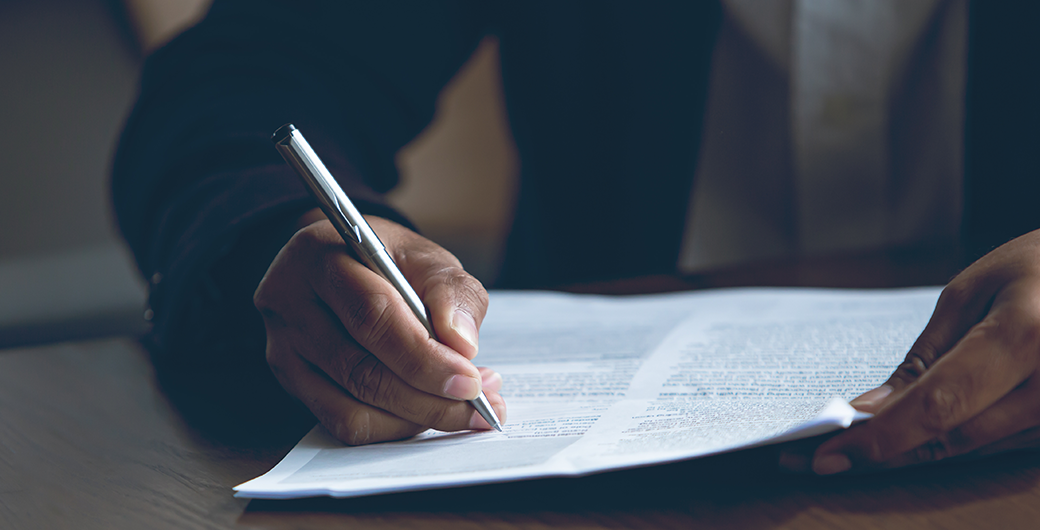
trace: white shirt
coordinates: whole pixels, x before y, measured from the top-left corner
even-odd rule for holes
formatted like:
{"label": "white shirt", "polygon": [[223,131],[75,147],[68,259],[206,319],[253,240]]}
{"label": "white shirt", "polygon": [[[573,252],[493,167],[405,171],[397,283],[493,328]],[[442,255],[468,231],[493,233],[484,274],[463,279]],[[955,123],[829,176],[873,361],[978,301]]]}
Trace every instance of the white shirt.
{"label": "white shirt", "polygon": [[708,106],[699,162],[678,268],[687,274],[752,262],[803,256],[815,256],[956,240],[961,214],[962,160],[967,8],[966,0],[723,0],[726,16],[714,54]]}

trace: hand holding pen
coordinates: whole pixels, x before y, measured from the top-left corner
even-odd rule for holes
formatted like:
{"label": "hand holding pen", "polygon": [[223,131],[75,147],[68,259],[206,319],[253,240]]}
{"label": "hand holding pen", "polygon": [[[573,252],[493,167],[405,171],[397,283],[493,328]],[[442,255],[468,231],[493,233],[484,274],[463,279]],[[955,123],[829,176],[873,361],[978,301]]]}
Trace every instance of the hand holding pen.
{"label": "hand holding pen", "polygon": [[[304,226],[278,254],[258,288],[254,300],[263,317],[267,331],[267,359],[274,373],[285,389],[302,401],[337,438],[352,445],[404,438],[430,427],[447,431],[488,428],[505,416],[505,404],[497,392],[502,379],[491,370],[477,368],[470,362],[477,352],[478,330],[487,308],[487,294],[478,281],[464,271],[456,258],[442,248],[398,224],[379,218],[361,218],[346,199],[324,204],[324,213],[346,218],[337,228],[315,211],[304,217]],[[299,135],[298,130],[282,128],[275,141]],[[349,255],[345,241],[355,237],[355,254],[368,265]],[[310,172],[328,173],[314,155]],[[295,156],[310,150],[300,135]],[[387,263],[379,264],[378,249],[385,245]],[[428,329],[423,323],[423,302],[429,310]],[[299,172],[297,165],[282,145],[279,149]],[[395,283],[394,269],[400,277]],[[344,211],[329,211],[330,206]]]}

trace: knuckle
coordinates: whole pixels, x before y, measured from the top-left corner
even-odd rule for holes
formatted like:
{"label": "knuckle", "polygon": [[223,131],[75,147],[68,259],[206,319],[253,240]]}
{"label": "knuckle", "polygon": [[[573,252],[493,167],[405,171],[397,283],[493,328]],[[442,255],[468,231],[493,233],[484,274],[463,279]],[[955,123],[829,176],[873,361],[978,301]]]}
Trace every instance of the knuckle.
{"label": "knuckle", "polygon": [[272,285],[272,280],[266,275],[261,280],[253,294],[252,300],[255,307],[264,319],[273,319],[280,318],[279,314],[276,308],[281,304],[276,290]]}
{"label": "knuckle", "polygon": [[255,307],[263,313],[264,310],[270,308],[272,304],[270,299],[271,297],[269,291],[269,279],[265,276],[259,283],[255,291],[254,291],[252,300]]}
{"label": "knuckle", "polygon": [[919,446],[912,451],[913,461],[920,463],[935,462],[947,458],[951,455],[950,449],[943,437],[939,437]]}
{"label": "knuckle", "polygon": [[395,249],[394,258],[407,267],[418,267],[423,268],[437,266],[446,266],[461,268],[461,262],[454,255],[433,242],[420,237],[419,239],[412,241],[407,245],[401,246]]}
{"label": "knuckle", "polygon": [[431,268],[426,275],[424,287],[428,290],[444,286],[453,286],[456,277],[462,270],[461,266],[447,265],[440,264],[435,268]]}
{"label": "knuckle", "polygon": [[972,327],[967,333],[965,338],[969,340],[985,343],[998,342],[1006,342],[1006,337],[1004,331],[1005,327],[1000,319],[991,317],[983,320]]}
{"label": "knuckle", "polygon": [[301,285],[300,280],[309,276],[305,269],[316,260],[312,260],[305,250],[301,251],[301,241],[305,241],[298,233],[286,244],[274,259],[261,279],[253,293],[252,300],[254,306],[266,320],[284,323],[283,308],[291,301],[299,298]]}
{"label": "knuckle", "polygon": [[923,375],[935,362],[938,356],[933,348],[929,348],[926,344],[915,344],[895,371],[893,377],[900,380],[907,385],[915,381]]}
{"label": "knuckle", "polygon": [[928,433],[936,436],[943,435],[957,426],[964,407],[964,400],[958,393],[941,388],[937,388],[923,394],[921,408],[923,414],[921,427]]}
{"label": "knuckle", "polygon": [[953,279],[942,291],[936,306],[944,306],[949,305],[955,307],[962,307],[968,305],[976,289],[963,277],[966,276],[962,274]]}
{"label": "knuckle", "polygon": [[1014,356],[1024,353],[1022,349],[1024,345],[1023,341],[1033,340],[1037,340],[1037,329],[1023,329],[1029,327],[1013,321],[1015,318],[1007,319],[1005,314],[1000,318],[991,315],[973,326],[965,335],[963,341],[971,343],[978,346],[979,352],[988,355],[1000,352]]}
{"label": "knuckle", "polygon": [[346,373],[344,381],[346,390],[357,399],[365,403],[374,404],[381,401],[392,399],[388,396],[392,386],[392,378],[390,373],[382,363],[371,354],[366,354]]}
{"label": "knuckle", "polygon": [[284,373],[285,369],[284,364],[284,356],[279,348],[274,347],[269,343],[265,352],[265,359],[272,373],[277,377]]}
{"label": "knuckle", "polygon": [[481,282],[469,274],[462,271],[462,274],[456,276],[453,282],[459,292],[463,293],[463,296],[481,307],[487,307],[489,300],[488,294]]}
{"label": "knuckle", "polygon": [[316,250],[328,244],[329,240],[325,233],[326,231],[323,223],[313,223],[298,230],[290,239],[286,246],[300,247],[303,249],[312,250]]}
{"label": "knuckle", "polygon": [[264,322],[265,326],[268,330],[283,328],[288,326],[287,320],[276,304],[266,297],[258,298],[254,295],[254,305]]}
{"label": "knuckle", "polygon": [[373,423],[370,411],[362,407],[354,407],[354,408],[335,420],[333,427],[333,435],[338,439],[344,443],[351,446],[357,446],[369,443],[373,438]]}
{"label": "knuckle", "polygon": [[489,299],[488,293],[481,282],[467,272],[460,265],[445,267],[428,276],[426,288],[426,292],[433,292],[439,288],[445,289],[450,297],[454,299],[455,305],[471,306],[476,305],[475,309],[482,309],[487,307]]}
{"label": "knuckle", "polygon": [[300,259],[312,262],[314,256],[318,256],[327,251],[329,244],[329,240],[322,232],[319,224],[312,224],[297,231],[284,246],[280,254],[284,254],[289,260],[299,262]]}
{"label": "knuckle", "polygon": [[367,293],[357,297],[351,297],[347,310],[343,312],[347,321],[345,323],[351,335],[359,342],[376,350],[388,340],[396,312],[390,296],[384,293]]}

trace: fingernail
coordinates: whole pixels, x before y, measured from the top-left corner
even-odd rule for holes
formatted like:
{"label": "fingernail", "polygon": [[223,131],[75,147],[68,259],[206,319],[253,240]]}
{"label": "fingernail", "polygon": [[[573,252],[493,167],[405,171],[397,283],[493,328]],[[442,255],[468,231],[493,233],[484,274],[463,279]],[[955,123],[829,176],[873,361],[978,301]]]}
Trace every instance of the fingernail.
{"label": "fingernail", "polygon": [[892,393],[893,387],[886,384],[869,391],[854,399],[849,404],[855,408],[866,407],[870,407],[880,403]]}
{"label": "fingernail", "polygon": [[497,372],[493,372],[488,375],[482,375],[482,386],[485,388],[493,387],[496,384],[501,384],[502,380],[502,376]]}
{"label": "fingernail", "polygon": [[493,372],[485,375],[485,372],[482,372],[482,386],[483,390],[488,391],[499,392],[503,385],[503,378],[499,373]]}
{"label": "fingernail", "polygon": [[812,467],[813,471],[819,475],[830,475],[840,473],[849,470],[852,466],[851,462],[847,456],[840,454],[831,454],[818,457],[814,460]]}
{"label": "fingernail", "polygon": [[480,391],[481,387],[480,383],[474,378],[462,375],[454,375],[447,380],[444,386],[444,393],[449,396],[462,400],[468,400],[476,398]]}
{"label": "fingernail", "polygon": [[806,455],[787,452],[782,452],[779,456],[778,465],[782,470],[794,473],[806,473],[809,469],[809,459]]}
{"label": "fingernail", "polygon": [[471,315],[464,311],[460,310],[455,310],[452,321],[451,326],[464,340],[476,348],[478,347],[478,333],[475,320]]}

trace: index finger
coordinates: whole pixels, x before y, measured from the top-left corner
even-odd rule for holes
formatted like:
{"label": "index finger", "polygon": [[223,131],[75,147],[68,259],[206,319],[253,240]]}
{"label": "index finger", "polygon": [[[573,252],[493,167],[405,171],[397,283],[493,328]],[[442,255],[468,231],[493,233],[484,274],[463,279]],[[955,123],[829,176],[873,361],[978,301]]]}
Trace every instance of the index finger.
{"label": "index finger", "polygon": [[428,393],[453,399],[467,400],[475,398],[481,389],[480,374],[468,359],[446,346],[432,339],[400,295],[391,284],[346,253],[332,252],[326,254],[321,263],[314,263],[315,270],[308,275],[312,289],[337,317],[347,331],[361,347],[370,352],[411,386]]}
{"label": "index finger", "polygon": [[[952,281],[943,289],[929,322],[909,350],[903,361],[883,385],[888,387],[892,393],[890,399],[894,399],[926,372],[945,354],[951,350],[972,327],[983,319],[992,303],[997,291],[997,283],[990,277],[999,275],[986,274],[986,263],[977,263]],[[873,402],[864,394],[851,403],[862,411],[875,413],[885,401],[884,397]]]}
{"label": "index finger", "polygon": [[886,404],[873,419],[833,438],[819,447],[812,467],[818,474],[831,474],[847,470],[855,464],[868,466],[884,462],[921,445],[955,428],[989,407],[1026,379],[1035,370],[1036,330],[1040,328],[1040,303],[1027,297],[995,301],[993,308],[983,321],[971,328],[960,341],[899,395]]}

